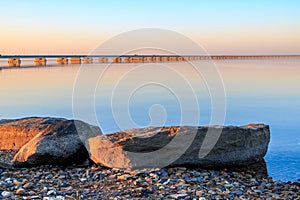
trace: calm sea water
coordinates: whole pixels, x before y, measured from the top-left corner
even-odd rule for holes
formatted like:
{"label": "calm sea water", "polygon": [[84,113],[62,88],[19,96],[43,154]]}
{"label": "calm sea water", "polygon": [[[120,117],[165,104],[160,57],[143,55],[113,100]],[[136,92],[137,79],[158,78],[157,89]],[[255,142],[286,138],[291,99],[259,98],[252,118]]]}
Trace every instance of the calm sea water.
{"label": "calm sea water", "polygon": [[[155,64],[138,65],[134,64],[115,64],[106,69],[106,65],[98,65],[92,64],[84,66],[84,70],[78,65],[55,66],[56,61],[51,59],[48,63],[53,67],[34,67],[15,69],[0,69],[0,119],[33,116],[47,116],[73,118],[74,108],[81,114],[76,116],[90,123],[99,124],[104,133],[107,133],[135,126],[160,125],[173,125],[184,124],[195,125],[195,117],[199,108],[199,125],[209,124],[212,116],[212,94],[209,90],[215,88],[211,83],[207,85],[204,77],[200,75],[191,67],[185,66],[181,63]],[[276,179],[285,181],[290,180],[295,181],[300,178],[300,59],[280,59],[276,60],[259,60],[219,61],[215,62],[223,81],[226,95],[226,110],[225,125],[243,125],[249,123],[262,123],[269,124],[271,128],[271,140],[266,158],[269,175]],[[84,75],[79,82],[79,87],[87,89],[76,96],[75,102],[81,102],[73,107],[73,92],[78,86],[78,72]],[[83,84],[98,76],[95,85]],[[205,61],[197,61],[197,66],[211,66]],[[32,65],[32,60],[24,60],[23,67]],[[6,65],[6,60],[0,60],[0,66]],[[182,123],[182,112],[188,115]],[[195,98],[198,107],[195,107]],[[90,110],[94,111],[91,117]],[[124,120],[129,116],[130,120]],[[191,87],[195,93],[190,91]]]}

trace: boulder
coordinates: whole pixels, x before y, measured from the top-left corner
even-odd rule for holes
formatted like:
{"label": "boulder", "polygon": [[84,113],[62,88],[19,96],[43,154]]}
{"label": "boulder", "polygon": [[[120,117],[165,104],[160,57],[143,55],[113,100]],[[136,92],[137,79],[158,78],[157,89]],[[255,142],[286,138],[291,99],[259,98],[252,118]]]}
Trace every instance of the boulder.
{"label": "boulder", "polygon": [[205,168],[233,168],[245,166],[262,161],[267,151],[270,138],[270,131],[268,125],[260,124],[251,124],[243,126],[205,126],[201,127],[187,126],[153,127],[131,129],[110,134],[88,138],[86,141],[86,146],[90,154],[90,158],[96,163],[112,168],[123,168],[130,169],[147,168],[171,166],[191,166]]}
{"label": "boulder", "polygon": [[30,124],[30,120],[27,118],[28,126],[32,126],[36,128],[33,130],[39,129],[38,133],[34,132],[35,136],[27,143],[23,146],[20,149],[14,157],[13,164],[14,166],[19,167],[49,164],[66,165],[70,165],[76,163],[82,163],[88,159],[89,155],[84,145],[84,141],[86,138],[93,137],[101,133],[99,128],[77,120],[58,119],[52,118],[39,118],[39,121],[34,117],[32,122],[42,122],[39,124]]}
{"label": "boulder", "polygon": [[34,137],[45,129],[49,126],[54,123],[57,123],[62,121],[65,119],[51,118],[50,118],[28,117],[30,118],[15,119],[7,120],[0,120],[0,150],[18,150],[29,141]]}

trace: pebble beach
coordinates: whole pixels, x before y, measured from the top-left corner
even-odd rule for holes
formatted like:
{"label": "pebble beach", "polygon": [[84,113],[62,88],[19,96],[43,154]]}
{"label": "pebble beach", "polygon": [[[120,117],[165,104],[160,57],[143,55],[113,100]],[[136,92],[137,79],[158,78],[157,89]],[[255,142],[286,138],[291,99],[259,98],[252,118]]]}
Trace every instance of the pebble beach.
{"label": "pebble beach", "polygon": [[[300,199],[300,186],[299,182],[282,182],[274,180],[270,177],[259,174],[252,170],[237,171],[227,170],[208,170],[182,167],[155,169],[147,169],[135,171],[128,171],[117,169],[110,169],[94,165],[88,166],[55,166],[47,165],[28,168],[0,168],[0,199],[41,199],[45,200],[80,199],[202,199],[200,200],[209,199]],[[1,156],[0,161],[8,163],[13,155],[14,151],[1,151]]]}

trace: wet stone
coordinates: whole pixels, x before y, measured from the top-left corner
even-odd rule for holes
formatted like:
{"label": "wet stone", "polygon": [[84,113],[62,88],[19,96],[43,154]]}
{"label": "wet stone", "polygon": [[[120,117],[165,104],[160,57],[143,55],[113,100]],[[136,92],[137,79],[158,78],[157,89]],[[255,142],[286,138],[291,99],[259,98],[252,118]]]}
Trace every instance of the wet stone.
{"label": "wet stone", "polygon": [[170,197],[168,198],[177,199],[185,199],[186,196],[187,198],[188,194],[173,194],[168,196]]}
{"label": "wet stone", "polygon": [[5,198],[9,198],[11,196],[11,192],[5,191],[4,190],[1,194],[2,197]]}
{"label": "wet stone", "polygon": [[25,194],[26,191],[22,188],[18,188],[20,189],[17,189],[15,193],[18,195],[22,195]]}

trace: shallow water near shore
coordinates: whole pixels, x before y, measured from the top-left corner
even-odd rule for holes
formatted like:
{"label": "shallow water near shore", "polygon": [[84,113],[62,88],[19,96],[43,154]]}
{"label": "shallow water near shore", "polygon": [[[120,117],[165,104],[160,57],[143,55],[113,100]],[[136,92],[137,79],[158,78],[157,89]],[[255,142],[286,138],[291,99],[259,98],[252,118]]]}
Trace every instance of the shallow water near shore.
{"label": "shallow water near shore", "polygon": [[[262,123],[269,124],[271,129],[271,140],[266,158],[269,175],[278,180],[287,181],[297,181],[300,177],[300,129],[299,125],[300,119],[300,59],[267,59],[265,60],[227,60],[215,62],[223,79],[226,97],[226,112],[225,125],[243,125],[249,123]],[[146,65],[141,71],[136,71],[138,65],[128,64],[117,64],[110,66],[110,70],[105,72],[93,90],[95,103],[91,106],[89,102],[82,102],[80,109],[84,110],[94,105],[96,117],[103,132],[107,133],[131,127],[115,122],[117,117],[127,116],[120,112],[128,111],[135,126],[162,125],[181,125],[181,111],[180,107],[182,102],[191,102],[195,96],[189,96],[183,83],[169,68],[179,69],[185,67],[180,63],[168,63],[168,69],[164,65],[156,66]],[[52,67],[37,67],[0,69],[0,89],[1,97],[0,102],[0,119],[34,116],[45,116],[73,118],[72,95],[80,65],[55,66],[55,60],[51,60],[47,63]],[[129,99],[119,99],[113,110],[110,97],[116,83],[131,87],[133,77],[144,77],[154,77],[158,80],[164,80],[183,91],[184,97],[176,96],[166,87],[162,87],[156,84],[150,84],[135,90]],[[200,112],[200,125],[209,124],[211,116],[211,96],[203,78],[194,74],[193,70],[188,68],[180,72],[188,78],[189,83],[194,89]],[[106,65],[89,64],[85,66],[87,75],[92,75],[104,69]],[[185,112],[194,113],[195,109],[191,103]],[[28,60],[23,62],[24,66],[30,66],[32,62]],[[120,76],[125,72],[132,72],[132,75]],[[98,124],[92,119],[86,121],[94,124]],[[206,65],[206,61],[197,61],[201,64]],[[5,61],[0,61],[1,66],[6,65]],[[82,115],[82,120],[90,118]]]}

